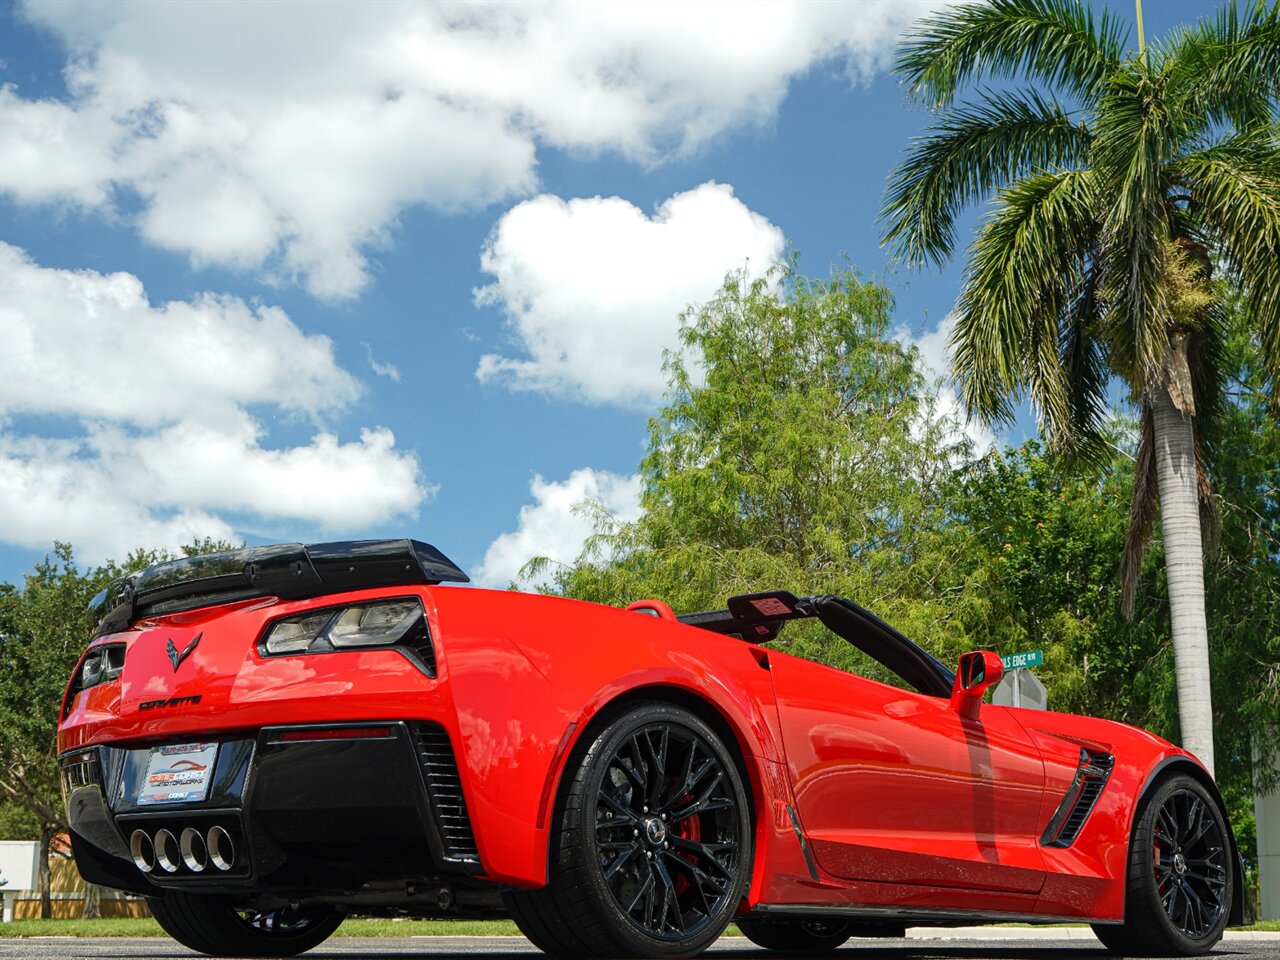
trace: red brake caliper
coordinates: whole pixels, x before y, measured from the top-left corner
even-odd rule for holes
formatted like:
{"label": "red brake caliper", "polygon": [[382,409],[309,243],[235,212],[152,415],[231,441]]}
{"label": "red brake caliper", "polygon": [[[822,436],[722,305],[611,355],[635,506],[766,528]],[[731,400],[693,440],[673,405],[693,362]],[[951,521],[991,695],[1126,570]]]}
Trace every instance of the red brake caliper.
{"label": "red brake caliper", "polygon": [[[694,814],[674,825],[671,832],[676,836],[694,842],[701,842],[701,825],[699,815]],[[678,897],[690,887],[688,876],[681,872],[675,880],[675,891]],[[678,855],[693,865],[697,866],[697,858],[693,853],[683,852]],[[683,806],[693,801],[692,794],[685,794],[675,806]]]}

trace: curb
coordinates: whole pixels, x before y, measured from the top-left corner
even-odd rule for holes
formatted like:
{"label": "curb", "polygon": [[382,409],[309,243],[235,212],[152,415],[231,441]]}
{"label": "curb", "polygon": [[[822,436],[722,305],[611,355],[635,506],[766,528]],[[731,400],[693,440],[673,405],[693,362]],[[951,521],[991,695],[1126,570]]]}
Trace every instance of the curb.
{"label": "curb", "polygon": [[[1016,927],[972,926],[947,928],[937,927],[915,927],[906,929],[907,939],[934,940],[1081,940],[1099,943],[1089,927]],[[1280,941],[1280,931],[1229,930],[1224,933],[1223,941]]]}

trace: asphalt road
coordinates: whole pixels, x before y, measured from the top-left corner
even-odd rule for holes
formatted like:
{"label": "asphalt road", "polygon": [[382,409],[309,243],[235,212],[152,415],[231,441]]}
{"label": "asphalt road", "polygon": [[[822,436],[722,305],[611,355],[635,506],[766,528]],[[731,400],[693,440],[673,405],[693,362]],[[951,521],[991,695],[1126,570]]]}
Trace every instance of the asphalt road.
{"label": "asphalt road", "polygon": [[[1117,960],[1092,940],[902,940],[854,941],[834,953],[821,956],[838,960]],[[360,938],[336,937],[303,956],[310,958],[356,957],[372,959],[379,958],[429,957],[433,960],[525,960],[540,953],[523,938],[464,937],[452,938]],[[199,956],[166,939],[84,938],[36,938],[24,940],[0,939],[0,957],[28,960],[79,960],[85,958],[184,958]],[[1210,955],[1214,958],[1238,958],[1246,960],[1280,960],[1280,939],[1223,941]],[[772,955],[739,938],[723,938],[704,955],[711,960],[762,960]]]}

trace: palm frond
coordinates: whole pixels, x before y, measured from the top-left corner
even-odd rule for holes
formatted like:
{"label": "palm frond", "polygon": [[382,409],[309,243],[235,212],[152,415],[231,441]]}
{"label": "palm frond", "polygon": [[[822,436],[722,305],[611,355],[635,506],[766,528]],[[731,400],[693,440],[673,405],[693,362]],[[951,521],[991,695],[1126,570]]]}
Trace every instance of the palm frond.
{"label": "palm frond", "polygon": [[1073,122],[1060,105],[1033,93],[989,95],[978,103],[957,108],[913,142],[907,157],[891,175],[880,219],[887,224],[884,242],[912,267],[928,261],[937,264],[950,256],[955,242],[954,222],[961,209],[987,196],[998,186],[1042,169],[1079,165],[1085,159],[1092,137],[1084,125]]}
{"label": "palm frond", "polygon": [[1266,123],[1274,117],[1280,95],[1280,6],[1261,0],[1253,0],[1242,8],[1234,3],[1225,3],[1216,17],[1200,21],[1196,26],[1179,32],[1166,48],[1172,87],[1179,109],[1207,128],[1229,124],[1240,130]]}
{"label": "palm frond", "polygon": [[1072,413],[1090,406],[1079,398],[1072,399],[1060,347],[1065,341],[1059,328],[1062,317],[1070,312],[1074,294],[1081,290],[1088,267],[1088,252],[1096,241],[1097,195],[1094,175],[1090,171],[1070,170],[1027,177],[999,194],[995,211],[982,228],[971,250],[970,265],[957,306],[953,335],[954,365],[969,412],[987,421],[1011,419],[1011,399],[1029,392],[1045,425],[1051,447],[1067,451],[1091,423],[1077,423]]}
{"label": "palm frond", "polygon": [[1155,458],[1154,417],[1152,406],[1144,401],[1142,405],[1141,424],[1136,459],[1129,523],[1122,552],[1120,574],[1122,615],[1128,620],[1134,616],[1137,587],[1141,577],[1142,564],[1151,535],[1158,502],[1158,481]]}
{"label": "palm frond", "polygon": [[1230,278],[1241,287],[1254,329],[1258,331],[1273,396],[1280,392],[1280,297],[1280,189],[1280,140],[1272,127],[1244,132],[1208,149],[1180,158],[1173,166],[1173,173],[1191,196],[1191,212],[1224,261]]}
{"label": "palm frond", "polygon": [[1135,62],[1111,76],[1097,115],[1095,147],[1092,158],[1101,180],[1099,186],[1108,199],[1103,218],[1101,257],[1110,320],[1107,338],[1117,370],[1139,394],[1159,371],[1166,346],[1169,307],[1165,276],[1170,232],[1165,165],[1176,155],[1177,145],[1162,89],[1167,79]]}
{"label": "palm frond", "polygon": [[1106,451],[1102,429],[1108,410],[1106,390],[1109,373],[1099,333],[1102,325],[1103,304],[1101,300],[1100,279],[1095,247],[1086,254],[1086,264],[1070,302],[1061,317],[1062,338],[1060,348],[1065,373],[1070,420],[1076,427],[1078,438],[1074,455],[1084,462],[1101,461]]}
{"label": "palm frond", "polygon": [[1005,78],[1017,76],[1055,86],[1087,105],[1100,95],[1106,77],[1120,64],[1128,34],[1107,10],[1095,18],[1090,6],[1073,0],[994,0],[986,4],[971,4],[940,11],[918,24],[917,34],[903,43],[895,67],[907,84],[911,95],[935,108],[949,104],[962,84],[982,76]]}

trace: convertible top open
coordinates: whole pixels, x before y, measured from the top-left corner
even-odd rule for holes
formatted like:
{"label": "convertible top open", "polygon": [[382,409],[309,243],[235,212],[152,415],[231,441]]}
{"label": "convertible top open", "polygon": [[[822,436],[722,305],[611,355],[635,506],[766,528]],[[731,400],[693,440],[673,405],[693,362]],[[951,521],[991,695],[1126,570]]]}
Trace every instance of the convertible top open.
{"label": "convertible top open", "polygon": [[902,678],[920,692],[938,696],[949,696],[955,675],[928,652],[874,614],[850,600],[830,595],[798,597],[788,591],[776,590],[734,596],[728,599],[727,609],[686,614],[676,617],[680,622],[718,633],[738,637],[750,643],[763,643],[775,640],[788,620],[817,618],[830,630]]}

